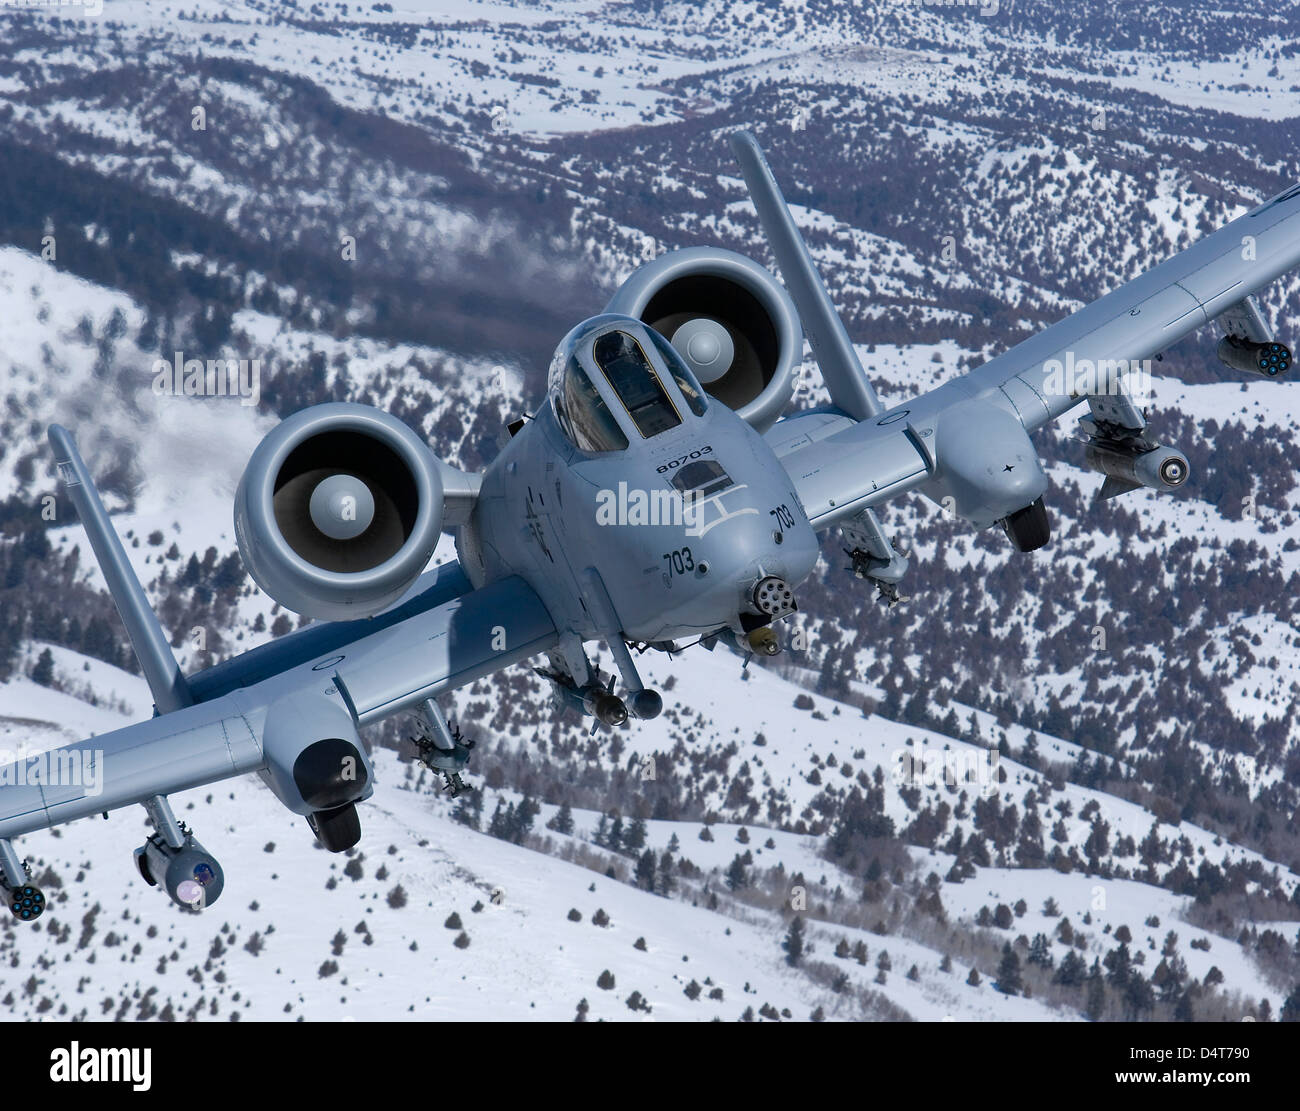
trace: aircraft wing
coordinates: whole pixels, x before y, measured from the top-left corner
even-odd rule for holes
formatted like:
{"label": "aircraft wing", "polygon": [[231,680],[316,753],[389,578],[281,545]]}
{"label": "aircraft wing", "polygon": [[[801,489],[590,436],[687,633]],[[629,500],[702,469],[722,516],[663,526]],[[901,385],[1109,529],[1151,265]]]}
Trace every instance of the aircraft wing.
{"label": "aircraft wing", "polygon": [[358,726],[368,724],[416,705],[438,693],[458,688],[553,646],[556,636],[552,621],[537,596],[521,579],[512,577],[448,597],[462,582],[458,566],[450,564],[432,575],[428,586],[394,609],[369,620],[316,624],[235,658],[188,680],[195,703],[145,722],[63,746],[35,761],[40,765],[79,769],[78,773],[54,776],[58,784],[30,781],[33,752],[0,769],[0,840],[264,768],[264,741],[271,707],[336,689]]}
{"label": "aircraft wing", "polygon": [[[1206,324],[1259,317],[1251,296],[1300,264],[1300,184],[1271,199],[1149,271],[970,372],[888,410],[855,420],[837,395],[837,384],[852,374],[843,368],[826,379],[834,404],[779,420],[764,436],[782,461],[811,523],[820,530],[866,514],[867,532],[879,531],[870,508],[907,490],[920,489],[981,528],[1040,498],[1046,484],[1026,436],[1087,398],[1095,415],[1112,416],[1116,408],[1107,409],[1108,373],[1119,375]],[[1131,405],[1119,410],[1133,439],[1119,446],[1129,453],[1121,467],[1156,446],[1136,438],[1146,424]],[[1121,489],[1140,484],[1162,488],[1156,480],[1133,480],[1116,477]],[[768,236],[797,234],[773,222]],[[874,555],[889,559],[891,552],[882,545]],[[1255,339],[1272,339],[1264,324]],[[756,177],[750,187],[769,184]]]}
{"label": "aircraft wing", "polygon": [[1014,407],[1029,432],[1062,414],[1086,395],[1061,389],[1070,383],[1049,364],[1088,361],[1095,365],[1104,360],[1146,360],[1217,317],[1300,264],[1300,185],[1296,185],[1233,221],[1163,263],[972,371],[963,381],[978,395],[1001,391]]}
{"label": "aircraft wing", "polygon": [[903,410],[901,418],[882,417],[856,423],[841,413],[816,409],[779,421],[765,436],[784,466],[810,522],[815,529],[827,528],[925,482],[933,469],[933,458],[925,452],[925,438],[909,419],[911,414]]}
{"label": "aircraft wing", "polygon": [[15,760],[0,770],[0,838],[8,838],[133,803],[143,802],[158,794],[190,788],[259,769],[263,760],[254,718],[250,721],[233,697],[189,708],[44,752],[32,749],[6,753]]}
{"label": "aircraft wing", "polygon": [[1049,483],[1029,434],[1087,398],[1092,418],[1084,421],[1087,467],[1106,476],[1102,497],[1143,486],[1165,492],[1181,485],[1190,473],[1185,455],[1148,439],[1145,418],[1133,400],[1128,372],[1197,328],[1217,321],[1225,332],[1218,358],[1233,367],[1275,377],[1290,367],[1291,351],[1275,341],[1254,294],[1300,264],[1300,184],[1286,190],[1135,279],[972,371],[890,409],[882,410],[754,135],[742,130],[729,136],[758,216],[800,315],[832,404],[781,420],[765,433],[813,527],[842,526],[856,575],[876,580],[892,603],[907,562],[886,537],[872,507],[903,492],[916,489],[977,529],[1000,523],[1019,551],[1032,551],[1047,543],[1051,532],[1044,499]]}

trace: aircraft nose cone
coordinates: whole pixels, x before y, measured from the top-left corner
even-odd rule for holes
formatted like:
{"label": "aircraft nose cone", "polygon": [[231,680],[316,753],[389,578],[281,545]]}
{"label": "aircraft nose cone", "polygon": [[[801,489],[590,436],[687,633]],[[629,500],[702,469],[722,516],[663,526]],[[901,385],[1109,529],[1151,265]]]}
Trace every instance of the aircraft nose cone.
{"label": "aircraft nose cone", "polygon": [[711,383],[724,376],[731,367],[735,351],[732,339],[726,328],[720,323],[711,319],[701,317],[685,322],[673,335],[672,344],[683,357],[702,384]]}
{"label": "aircraft nose cone", "polygon": [[359,479],[347,474],[336,474],[323,480],[317,485],[310,498],[309,511],[313,523],[320,532],[333,539],[340,540],[352,539],[362,534],[372,523],[374,515],[374,498],[366,484]]}

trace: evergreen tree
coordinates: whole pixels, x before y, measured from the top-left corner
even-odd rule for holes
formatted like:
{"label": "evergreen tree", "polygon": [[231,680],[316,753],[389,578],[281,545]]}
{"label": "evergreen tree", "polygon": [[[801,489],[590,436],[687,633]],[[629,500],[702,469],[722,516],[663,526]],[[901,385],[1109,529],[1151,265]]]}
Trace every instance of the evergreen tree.
{"label": "evergreen tree", "polygon": [[602,813],[597,827],[593,835],[593,841],[596,846],[603,848],[607,847],[608,839],[608,820],[606,815]]}
{"label": "evergreen tree", "polygon": [[480,830],[483,803],[482,794],[477,790],[471,790],[461,794],[458,798],[452,816],[454,820],[476,831]]}
{"label": "evergreen tree", "polygon": [[47,687],[52,685],[54,678],[54,659],[48,646],[41,654],[31,673],[31,678],[34,683]]}
{"label": "evergreen tree", "polygon": [[802,918],[796,915],[791,921],[783,946],[786,952],[787,963],[793,967],[797,967],[804,952],[804,924]]}
{"label": "evergreen tree", "polygon": [[622,848],[629,853],[636,853],[645,847],[647,832],[645,820],[637,816],[630,824],[626,832],[622,837]]}
{"label": "evergreen tree", "polygon": [[1107,979],[1110,985],[1122,991],[1125,987],[1131,974],[1131,958],[1127,944],[1121,943],[1118,947],[1107,953],[1105,959],[1105,965],[1107,969]]}
{"label": "evergreen tree", "polygon": [[655,858],[653,850],[646,849],[638,859],[635,874],[636,885],[647,891],[653,892],[655,888]]}
{"label": "evergreen tree", "polygon": [[742,889],[749,885],[748,874],[744,858],[738,853],[733,859],[726,872],[725,879],[728,889],[734,891]]}
{"label": "evergreen tree", "polygon": [[616,815],[609,829],[606,846],[610,851],[619,852],[623,849],[624,828],[621,816]]}
{"label": "evergreen tree", "polygon": [[1139,1018],[1142,1013],[1152,1011],[1155,1005],[1155,995],[1150,983],[1138,973],[1131,973],[1124,989],[1124,998],[1126,1010],[1130,1019],[1135,1020]]}
{"label": "evergreen tree", "polygon": [[1050,943],[1045,934],[1041,933],[1036,934],[1031,944],[1027,958],[1028,963],[1045,968],[1051,968],[1055,964],[1050,952]]}
{"label": "evergreen tree", "polygon": [[675,881],[672,874],[673,868],[672,856],[665,851],[660,858],[657,886],[658,893],[665,896],[671,893],[675,886]]}
{"label": "evergreen tree", "polygon": [[1021,963],[1010,943],[1006,942],[1003,947],[1001,960],[999,964],[998,979],[995,985],[996,990],[1007,995],[1017,995],[1022,990],[1023,986],[1021,975]]}
{"label": "evergreen tree", "polygon": [[1088,975],[1086,1014],[1091,1021],[1099,1021],[1104,1012],[1106,995],[1104,979],[1098,959],[1095,959]]}
{"label": "evergreen tree", "polygon": [[1279,1013],[1279,1021],[1286,1022],[1300,1022],[1300,983],[1298,982],[1284,1002]]}
{"label": "evergreen tree", "polygon": [[547,828],[564,835],[572,835],[574,824],[571,808],[567,800],[561,806],[557,812],[547,824]]}
{"label": "evergreen tree", "polygon": [[1069,987],[1076,987],[1084,983],[1088,974],[1087,965],[1083,958],[1075,951],[1071,949],[1062,960],[1054,978],[1054,983]]}
{"label": "evergreen tree", "polygon": [[525,795],[514,810],[507,832],[507,838],[516,844],[521,844],[532,831],[536,817],[540,812],[540,807],[530,796]]}

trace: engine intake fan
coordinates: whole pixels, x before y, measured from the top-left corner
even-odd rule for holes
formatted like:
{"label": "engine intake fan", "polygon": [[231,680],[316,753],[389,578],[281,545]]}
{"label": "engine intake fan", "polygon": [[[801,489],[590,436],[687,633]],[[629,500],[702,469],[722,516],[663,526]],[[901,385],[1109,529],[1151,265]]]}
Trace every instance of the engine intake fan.
{"label": "engine intake fan", "polygon": [[744,256],[721,248],[695,247],[670,252],[636,270],[619,289],[604,311],[637,317],[670,341],[711,396],[732,409],[761,433],[773,425],[793,396],[795,370],[802,360],[803,334],[795,308],[787,292],[768,271]]}
{"label": "engine intake fan", "polygon": [[296,613],[331,620],[369,617],[396,601],[422,572],[440,537],[443,515],[443,489],[438,462],[418,436],[401,421],[373,407],[339,403],[311,407],[283,421],[256,448],[245,470],[235,498],[235,531],[240,552],[252,577],[269,596]]}

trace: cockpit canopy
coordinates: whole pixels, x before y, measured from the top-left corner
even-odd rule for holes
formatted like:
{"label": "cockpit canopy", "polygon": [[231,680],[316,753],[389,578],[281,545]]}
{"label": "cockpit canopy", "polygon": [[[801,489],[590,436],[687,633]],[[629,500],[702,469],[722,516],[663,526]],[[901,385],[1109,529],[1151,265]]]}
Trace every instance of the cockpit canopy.
{"label": "cockpit canopy", "polygon": [[705,414],[707,404],[704,390],[670,342],[635,317],[605,314],[584,321],[567,335],[552,360],[548,384],[556,419],[565,436],[583,452],[609,452],[627,449],[630,437],[649,439]]}

